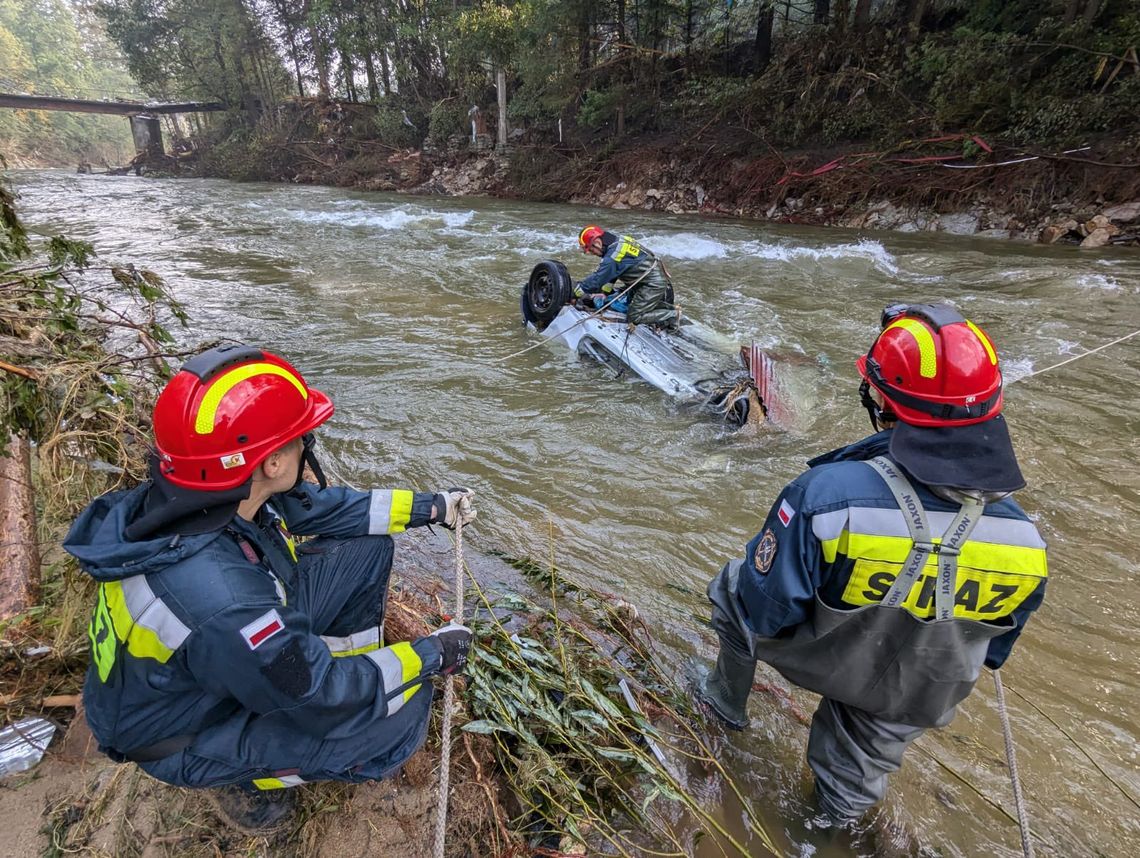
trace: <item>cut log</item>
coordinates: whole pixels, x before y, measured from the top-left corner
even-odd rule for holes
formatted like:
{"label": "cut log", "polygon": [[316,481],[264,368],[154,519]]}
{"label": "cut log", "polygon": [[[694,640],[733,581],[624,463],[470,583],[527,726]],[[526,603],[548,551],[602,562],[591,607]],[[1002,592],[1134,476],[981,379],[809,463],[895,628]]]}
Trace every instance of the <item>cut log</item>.
{"label": "cut log", "polygon": [[17,436],[9,439],[6,456],[0,457],[0,621],[7,620],[29,609],[38,602],[40,590],[40,565],[37,541],[33,491],[31,481],[31,445],[27,439]]}

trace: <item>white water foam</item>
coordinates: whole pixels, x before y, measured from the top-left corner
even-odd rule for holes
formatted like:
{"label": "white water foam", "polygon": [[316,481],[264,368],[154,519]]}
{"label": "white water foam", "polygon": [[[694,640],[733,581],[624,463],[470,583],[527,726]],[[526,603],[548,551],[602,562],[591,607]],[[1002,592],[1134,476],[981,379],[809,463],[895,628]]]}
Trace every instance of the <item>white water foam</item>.
{"label": "white water foam", "polygon": [[655,253],[667,258],[694,260],[715,258],[713,259],[726,258],[729,254],[729,248],[722,242],[690,233],[681,233],[669,235],[649,235],[643,242]]}
{"label": "white water foam", "polygon": [[1017,381],[1032,374],[1034,366],[1034,361],[1030,358],[1026,357],[1006,360],[1002,360],[1001,369],[1004,383],[1007,384]]}
{"label": "white water foam", "polygon": [[384,230],[399,230],[409,225],[433,221],[441,222],[445,227],[460,227],[470,222],[476,214],[474,210],[463,212],[443,212],[427,210],[397,208],[385,211],[370,210],[338,212],[294,210],[287,210],[283,213],[297,220],[308,223],[327,224],[348,227],[366,227]]}
{"label": "white water foam", "polygon": [[861,258],[870,261],[876,268],[890,275],[896,275],[899,269],[894,257],[880,242],[867,239],[858,242],[814,247],[755,241],[732,241],[724,242],[691,233],[649,235],[644,243],[655,252],[666,258],[693,260],[749,257],[782,262],[793,262],[799,260],[820,261],[824,260]]}
{"label": "white water foam", "polygon": [[1111,277],[1101,274],[1085,274],[1076,278],[1075,284],[1078,288],[1087,289],[1092,289],[1104,291],[1121,291],[1122,287],[1118,281]]}
{"label": "white water foam", "polygon": [[861,258],[870,261],[876,268],[890,275],[896,275],[899,270],[894,256],[880,243],[873,240],[865,239],[856,243],[848,243],[817,248],[802,246],[792,246],[757,242],[747,243],[748,254],[766,260],[789,262],[804,259],[816,261],[839,259]]}

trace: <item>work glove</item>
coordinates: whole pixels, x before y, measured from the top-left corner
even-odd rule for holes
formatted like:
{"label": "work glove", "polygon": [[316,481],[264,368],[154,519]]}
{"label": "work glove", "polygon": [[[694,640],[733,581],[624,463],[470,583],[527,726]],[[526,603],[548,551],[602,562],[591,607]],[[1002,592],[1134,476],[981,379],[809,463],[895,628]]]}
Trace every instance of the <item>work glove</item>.
{"label": "work glove", "polygon": [[585,297],[587,293],[585,291],[582,287],[580,281],[575,282],[572,292],[573,296],[580,299]]}
{"label": "work glove", "polygon": [[434,500],[435,516],[431,523],[438,523],[449,529],[454,529],[458,518],[466,526],[475,520],[477,514],[472,505],[473,492],[466,488],[453,488],[436,494]]}
{"label": "work glove", "polygon": [[473,637],[471,629],[453,621],[428,635],[440,643],[442,649],[441,658],[440,673],[444,675],[451,675],[463,672],[466,666]]}

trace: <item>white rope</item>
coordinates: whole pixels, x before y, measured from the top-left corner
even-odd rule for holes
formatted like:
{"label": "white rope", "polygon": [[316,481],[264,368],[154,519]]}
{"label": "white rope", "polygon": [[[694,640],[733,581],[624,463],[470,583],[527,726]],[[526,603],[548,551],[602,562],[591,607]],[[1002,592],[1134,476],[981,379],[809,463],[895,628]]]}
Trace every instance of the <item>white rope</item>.
{"label": "white rope", "polygon": [[1060,362],[1020,377],[1009,382],[1011,384],[1025,380],[1068,364],[1080,359],[1096,353],[1111,346],[1127,340],[1140,334],[1140,329],[1124,336],[1083,353],[1072,357]]}
{"label": "white rope", "polygon": [[[636,280],[619,293],[616,294],[598,309],[564,330],[554,335],[556,337],[562,336],[592,318],[597,318],[612,304],[639,284],[658,264],[659,260],[655,259],[653,264]],[[517,357],[545,344],[545,339],[513,354],[491,361],[495,363],[506,361]]]}
{"label": "white rope", "polygon": [[[455,676],[449,676],[446,681],[443,708],[443,719],[441,729],[441,755],[439,789],[437,800],[437,812],[435,824],[433,858],[444,858],[448,802],[452,715],[455,707]],[[456,607],[453,619],[455,623],[463,624],[463,600],[464,592],[463,569],[463,545],[462,541],[463,515],[463,508],[457,508],[455,526],[455,581]]]}
{"label": "white rope", "polygon": [[1034,858],[1029,820],[1017,768],[1010,720],[1006,705],[1003,686],[999,669],[993,671],[999,714],[1003,732],[1006,754],[1021,837],[1024,858]]}

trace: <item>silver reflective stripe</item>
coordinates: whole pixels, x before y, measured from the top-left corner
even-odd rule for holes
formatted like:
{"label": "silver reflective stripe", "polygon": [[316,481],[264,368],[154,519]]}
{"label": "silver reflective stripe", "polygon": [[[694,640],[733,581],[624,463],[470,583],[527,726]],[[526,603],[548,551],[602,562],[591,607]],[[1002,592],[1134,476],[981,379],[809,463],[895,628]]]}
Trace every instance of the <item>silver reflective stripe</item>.
{"label": "silver reflective stripe", "polygon": [[[398,656],[393,653],[390,648],[386,647],[381,649],[372,651],[366,654],[366,657],[374,661],[380,669],[386,695],[392,695],[393,690],[399,688],[404,682],[404,672],[403,665]],[[405,702],[405,693],[387,697],[387,714],[390,716],[398,712]]]}
{"label": "silver reflective stripe", "polygon": [[126,607],[134,623],[152,631],[164,645],[172,651],[178,649],[190,634],[190,630],[154,593],[147,582],[145,574],[124,578],[120,582]]}
{"label": "silver reflective stripe", "polygon": [[925,565],[927,556],[936,553],[939,572],[938,583],[935,593],[935,615],[938,620],[950,619],[953,615],[957,573],[957,560],[961,547],[968,539],[982,517],[984,504],[963,504],[941,536],[941,544],[934,544],[928,518],[917,492],[906,478],[884,457],[876,457],[866,463],[880,475],[892,493],[902,513],[912,541],[912,547],[899,574],[880,604],[888,607],[898,607],[906,598]]}
{"label": "silver reflective stripe", "polygon": [[[1030,521],[984,515],[971,536],[971,541],[1038,549],[1045,549],[1046,545],[1037,529]],[[901,509],[853,506],[845,510],[815,516],[813,520],[845,512],[849,520],[847,529],[852,533],[882,536],[906,537],[909,533],[905,516]],[[929,530],[934,533],[945,532],[956,517],[956,513],[927,511]],[[829,538],[836,538],[840,535],[834,532]],[[817,531],[817,536],[827,539]]]}
{"label": "silver reflective stripe", "polygon": [[375,489],[370,492],[371,496],[369,508],[369,519],[368,534],[373,535],[387,535],[391,529],[391,514],[393,495],[393,490],[381,490]]}
{"label": "silver reflective stripe", "polygon": [[839,538],[848,523],[848,509],[841,509],[830,512],[812,515],[812,530],[816,538],[822,542]]}
{"label": "silver reflective stripe", "polygon": [[373,650],[379,648],[380,636],[380,630],[377,625],[344,637],[337,637],[321,635],[321,639],[326,645],[331,653],[335,656],[342,655],[359,654],[367,650]]}

